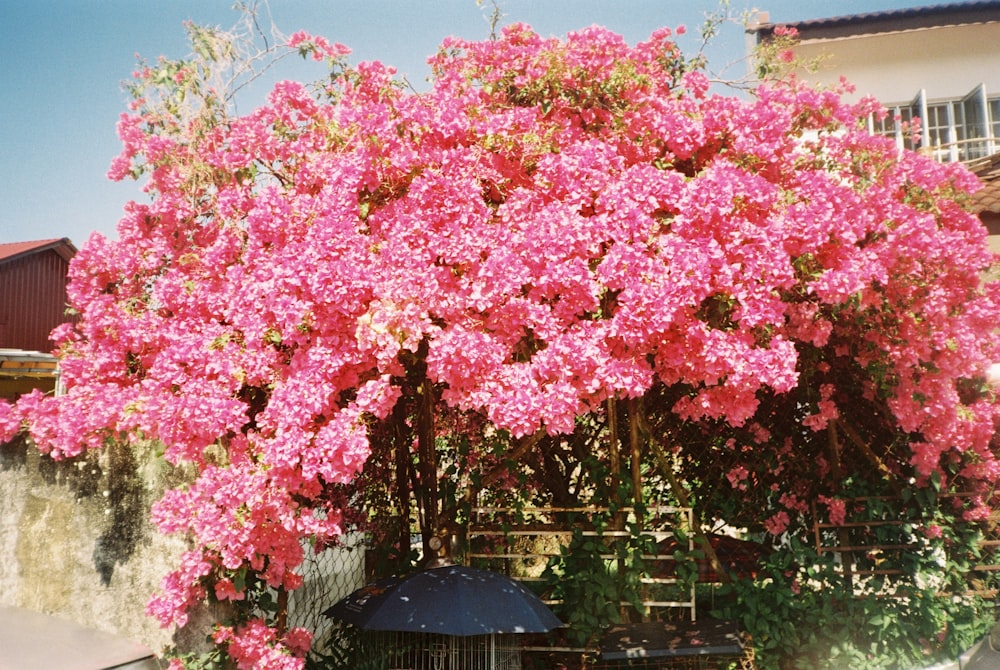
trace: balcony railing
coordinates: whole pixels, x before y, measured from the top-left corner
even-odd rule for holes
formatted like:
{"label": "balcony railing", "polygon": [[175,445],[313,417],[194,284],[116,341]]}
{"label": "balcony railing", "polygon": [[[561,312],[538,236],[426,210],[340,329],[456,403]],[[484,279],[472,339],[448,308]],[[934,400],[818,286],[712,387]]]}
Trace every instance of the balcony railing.
{"label": "balcony railing", "polygon": [[1000,138],[971,138],[955,142],[939,145],[918,147],[917,151],[922,154],[944,163],[960,162],[973,171],[989,162],[992,155],[1000,151]]}

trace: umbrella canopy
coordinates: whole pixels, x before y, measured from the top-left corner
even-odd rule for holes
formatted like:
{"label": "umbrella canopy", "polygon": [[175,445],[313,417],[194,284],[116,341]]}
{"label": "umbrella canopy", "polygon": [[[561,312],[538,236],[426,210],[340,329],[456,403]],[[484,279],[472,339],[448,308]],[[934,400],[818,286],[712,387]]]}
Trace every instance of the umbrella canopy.
{"label": "umbrella canopy", "polygon": [[446,565],[425,570],[403,577],[390,577],[361,588],[326,610],[323,614],[367,630],[415,632],[462,636],[508,633],[527,633],[546,632],[562,625],[548,607],[536,596],[520,583],[498,573],[457,565]]}

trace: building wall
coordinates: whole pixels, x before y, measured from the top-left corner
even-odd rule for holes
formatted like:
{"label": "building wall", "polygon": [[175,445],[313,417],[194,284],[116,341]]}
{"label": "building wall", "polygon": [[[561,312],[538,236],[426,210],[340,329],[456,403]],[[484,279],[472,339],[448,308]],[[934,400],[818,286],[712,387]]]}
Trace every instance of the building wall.
{"label": "building wall", "polygon": [[[120,445],[57,463],[21,440],[0,445],[0,586],[0,604],[17,606],[74,620],[88,626],[134,639],[158,652],[174,643],[174,636],[143,612],[150,595],[158,590],[162,577],[175,565],[186,544],[180,538],[166,537],[154,530],[148,519],[148,506],[175,477],[161,460]],[[206,634],[207,612],[178,637],[183,646],[197,646]]]}
{"label": "building wall", "polygon": [[66,277],[69,263],[52,249],[15,258],[0,265],[0,348],[23,349],[48,353],[53,349],[49,337],[51,330],[59,324],[68,320],[67,313]]}
{"label": "building wall", "polygon": [[988,239],[988,243],[991,250],[996,254],[1000,254],[1000,213],[987,211],[980,214],[980,218],[986,226],[989,234]]}
{"label": "building wall", "polygon": [[[904,31],[824,38],[805,38],[795,47],[796,55],[804,61],[819,63],[816,72],[800,71],[797,75],[811,82],[827,86],[835,85],[842,77],[855,86],[856,91],[847,98],[856,100],[863,96],[873,96],[885,105],[908,105],[922,89],[928,102],[962,99],[981,83],[985,85],[987,95],[992,98],[1000,94],[1000,21],[951,26],[930,27]],[[1000,228],[995,215],[984,211],[981,217],[989,228],[990,249],[1000,254]]]}
{"label": "building wall", "polygon": [[843,74],[857,89],[855,96],[873,95],[885,104],[909,103],[920,89],[925,89],[929,99],[956,98],[966,95],[976,84],[985,83],[989,93],[1000,93],[1000,23],[988,23],[923,29],[914,31],[822,40],[806,40],[797,47],[798,54],[806,60],[821,57],[819,72],[802,74],[809,80],[827,84],[836,83]]}
{"label": "building wall", "polygon": [[[163,577],[179,565],[181,554],[190,547],[184,538],[160,534],[149,520],[150,504],[161,498],[165,490],[190,481],[193,471],[168,465],[153,444],[144,446],[112,445],[63,461],[54,461],[20,439],[0,447],[0,603],[55,615],[141,642],[158,654],[173,646],[181,652],[208,650],[206,639],[216,621],[229,619],[223,606],[195,608],[186,627],[178,632],[162,629],[156,619],[144,613],[150,597],[159,590]],[[289,624],[305,627],[322,636],[330,630],[330,620],[321,612],[365,583],[364,535],[355,532],[344,538],[344,546],[331,547],[320,553],[308,552],[301,570],[305,585],[289,596]]]}

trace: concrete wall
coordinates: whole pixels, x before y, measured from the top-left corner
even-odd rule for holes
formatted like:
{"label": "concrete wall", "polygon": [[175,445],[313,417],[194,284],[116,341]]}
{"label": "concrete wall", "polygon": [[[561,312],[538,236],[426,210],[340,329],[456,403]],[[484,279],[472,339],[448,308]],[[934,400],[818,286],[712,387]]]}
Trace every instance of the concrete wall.
{"label": "concrete wall", "polygon": [[[63,462],[55,462],[20,440],[0,447],[0,604],[18,606],[69,618],[92,627],[133,638],[158,652],[173,642],[171,631],[162,630],[156,621],[144,614],[145,604],[184,547],[182,540],[159,535],[148,521],[148,508],[177,475],[152,454],[134,453],[130,447],[112,447]],[[204,638],[200,631],[193,638]]]}
{"label": "concrete wall", "polygon": [[[153,453],[154,447],[138,448],[117,445],[64,461],[54,461],[23,441],[0,445],[0,603],[60,616],[143,643],[158,654],[174,644],[182,652],[207,650],[206,636],[215,620],[226,620],[226,612],[205,607],[191,613],[191,622],[176,634],[160,628],[158,622],[144,613],[145,605],[187,546],[181,538],[162,536],[148,520],[149,507],[168,488],[176,487],[193,474],[174,469]],[[290,595],[289,624],[308,627],[322,637],[331,623],[321,612],[364,583],[365,547],[363,534],[353,533],[344,538],[344,547],[332,547],[318,554],[308,551],[302,569],[304,587]]]}
{"label": "concrete wall", "polygon": [[994,95],[1000,92],[1000,23],[986,23],[822,40],[803,41],[796,49],[797,54],[807,61],[820,57],[819,72],[801,74],[805,79],[826,84],[836,83],[842,74],[857,87],[855,98],[871,94],[884,104],[908,104],[921,89],[925,89],[928,100],[961,98],[980,83],[985,83],[988,92]]}

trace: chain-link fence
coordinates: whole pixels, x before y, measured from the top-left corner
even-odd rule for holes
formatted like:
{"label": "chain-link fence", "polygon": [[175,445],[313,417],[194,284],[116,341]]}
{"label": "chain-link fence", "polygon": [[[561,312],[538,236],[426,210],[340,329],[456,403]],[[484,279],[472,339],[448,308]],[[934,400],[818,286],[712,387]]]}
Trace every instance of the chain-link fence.
{"label": "chain-link fence", "polygon": [[333,622],[321,613],[345,596],[363,586],[365,582],[365,557],[366,547],[365,534],[358,532],[346,533],[339,545],[326,548],[317,554],[308,549],[302,569],[303,586],[291,593],[289,598],[288,621],[290,627],[303,627],[313,631],[316,640],[323,640],[329,635]]}

